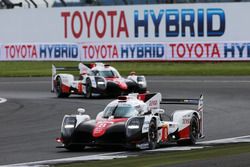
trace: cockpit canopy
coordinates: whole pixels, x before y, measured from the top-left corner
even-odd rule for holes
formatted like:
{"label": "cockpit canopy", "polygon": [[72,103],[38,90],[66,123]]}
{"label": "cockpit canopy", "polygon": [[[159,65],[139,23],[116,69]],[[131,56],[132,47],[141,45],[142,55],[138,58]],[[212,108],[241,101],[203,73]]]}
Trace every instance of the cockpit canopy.
{"label": "cockpit canopy", "polygon": [[101,76],[107,78],[116,78],[120,77],[119,73],[117,71],[113,70],[109,69],[111,70],[94,70],[92,71],[95,76]]}
{"label": "cockpit canopy", "polygon": [[124,103],[118,103],[117,105],[113,106],[107,106],[104,111],[103,118],[110,118],[108,117],[113,116],[115,118],[128,118],[139,115],[139,113],[140,111],[130,104]]}

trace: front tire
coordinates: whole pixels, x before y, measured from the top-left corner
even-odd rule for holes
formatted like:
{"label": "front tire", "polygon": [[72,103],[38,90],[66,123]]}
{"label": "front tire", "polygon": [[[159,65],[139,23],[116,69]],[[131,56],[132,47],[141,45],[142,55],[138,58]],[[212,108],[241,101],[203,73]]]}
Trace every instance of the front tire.
{"label": "front tire", "polygon": [[148,140],[149,149],[152,150],[156,148],[157,144],[157,138],[158,140],[157,133],[157,128],[156,121],[153,119],[152,119],[149,124]]}
{"label": "front tire", "polygon": [[81,145],[68,145],[64,147],[69,151],[74,152],[79,152],[84,150],[85,146]]}

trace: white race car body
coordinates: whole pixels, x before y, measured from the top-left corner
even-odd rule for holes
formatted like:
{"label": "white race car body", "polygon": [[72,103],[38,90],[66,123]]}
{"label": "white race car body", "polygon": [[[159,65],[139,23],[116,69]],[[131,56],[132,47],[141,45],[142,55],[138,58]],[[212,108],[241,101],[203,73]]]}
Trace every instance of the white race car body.
{"label": "white race car body", "polygon": [[[119,145],[131,148],[146,148],[153,149],[159,145],[174,142],[187,145],[195,144],[196,140],[203,137],[203,99],[202,95],[199,99],[162,99],[160,92],[152,94],[130,94],[127,96],[122,96],[108,104],[104,110],[98,114],[94,120],[91,120],[89,116],[82,113],[75,115],[65,115],[61,127],[61,137],[56,141],[61,142],[66,149],[72,150],[84,148],[84,146],[109,145]],[[198,105],[198,110],[178,110],[173,112],[171,121],[163,121],[162,117],[165,112],[164,110],[160,108],[160,104],[175,104]]]}
{"label": "white race car body", "polygon": [[[118,96],[122,94],[127,94],[132,92],[145,93],[147,88],[146,80],[144,76],[138,76],[133,73],[126,78],[121,77],[118,71],[114,67],[100,63],[93,63],[88,66],[80,63],[78,68],[66,67],[56,67],[52,64],[52,92],[56,92],[58,97],[67,97],[71,94],[83,95],[88,98],[93,96],[106,95]],[[61,73],[57,74],[57,71],[65,71],[76,70],[77,68],[80,72],[79,80],[75,80],[73,74],[67,74]]]}

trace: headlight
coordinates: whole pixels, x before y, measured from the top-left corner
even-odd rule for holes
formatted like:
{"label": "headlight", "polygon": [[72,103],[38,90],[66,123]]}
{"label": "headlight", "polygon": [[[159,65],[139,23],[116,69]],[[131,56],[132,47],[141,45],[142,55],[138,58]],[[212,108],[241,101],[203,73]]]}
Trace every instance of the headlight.
{"label": "headlight", "polygon": [[138,81],[138,85],[139,84],[143,85],[144,83],[144,81]]}
{"label": "headlight", "polygon": [[76,118],[74,117],[66,117],[64,120],[63,127],[66,129],[70,129],[75,127],[76,123]]}
{"label": "headlight", "polygon": [[97,87],[101,89],[105,89],[106,85],[106,83],[104,79],[100,77],[96,77],[95,80],[96,78]]}
{"label": "headlight", "polygon": [[142,135],[142,125],[144,121],[144,118],[142,117],[134,117],[136,118],[132,118],[128,120],[126,130],[126,135],[128,140],[138,140],[142,137],[141,133]]}
{"label": "headlight", "polygon": [[128,128],[129,129],[139,129],[140,127],[140,121],[138,119],[134,119],[129,123]]}
{"label": "headlight", "polygon": [[105,85],[105,82],[103,81],[98,81],[97,84],[100,85]]}
{"label": "headlight", "polygon": [[137,83],[142,87],[146,87],[146,82],[145,77],[141,76],[138,76],[137,79]]}
{"label": "headlight", "polygon": [[139,129],[140,126],[138,125],[130,125],[129,124],[128,129]]}
{"label": "headlight", "polygon": [[74,125],[68,124],[69,125],[65,125],[64,128],[66,129],[70,128],[74,128]]}

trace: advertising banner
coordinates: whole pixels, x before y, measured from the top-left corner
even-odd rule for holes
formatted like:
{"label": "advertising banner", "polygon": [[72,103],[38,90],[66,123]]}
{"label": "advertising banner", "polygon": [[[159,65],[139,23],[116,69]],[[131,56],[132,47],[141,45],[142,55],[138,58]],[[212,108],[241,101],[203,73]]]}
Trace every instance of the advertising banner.
{"label": "advertising banner", "polygon": [[250,59],[250,43],[244,42],[212,42],[210,43],[168,43],[166,47],[167,47],[167,61],[249,61]]}
{"label": "advertising banner", "polygon": [[118,6],[112,7],[108,6],[59,8],[48,8],[28,9],[0,10],[1,28],[0,30],[1,56],[0,60],[60,60],[83,61],[193,61],[249,61],[250,23],[248,18],[250,14],[250,3],[245,3],[210,3],[174,4]]}
{"label": "advertising banner", "polygon": [[189,4],[131,5],[118,6],[112,7],[108,6],[59,8],[46,8],[30,9],[0,10],[1,25],[0,34],[1,43],[59,43],[72,42],[76,43],[91,42],[183,42],[191,42],[232,41],[245,41],[250,39],[250,33],[248,33],[250,26],[250,22],[248,22],[250,3],[192,3]]}
{"label": "advertising banner", "polygon": [[79,49],[77,44],[72,44],[66,43],[68,44],[10,44],[2,45],[2,60],[9,61],[32,61],[49,60],[58,61],[56,60],[63,61],[78,61],[80,60],[80,56]]}
{"label": "advertising banner", "polygon": [[214,42],[188,43],[182,42],[184,43],[89,43],[75,44],[71,43],[57,44],[12,44],[2,45],[1,49],[0,60],[5,61],[42,61],[40,60],[51,61],[88,61],[250,61],[250,43],[246,42]]}
{"label": "advertising banner", "polygon": [[164,43],[94,43],[90,44],[83,44],[80,46],[81,52],[81,61],[140,61],[166,61],[166,56],[168,55],[164,52],[166,48]]}

